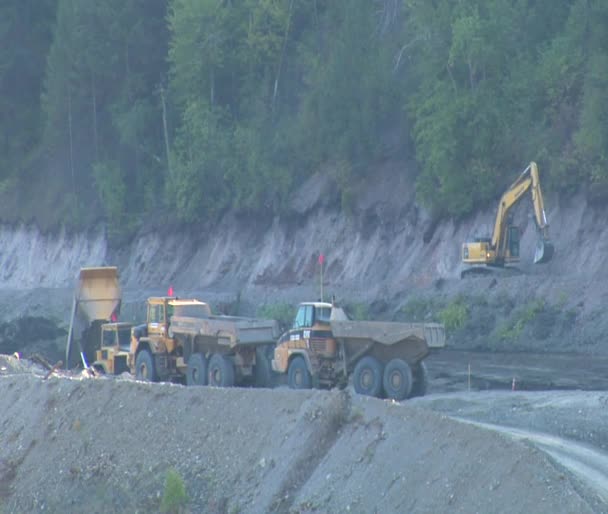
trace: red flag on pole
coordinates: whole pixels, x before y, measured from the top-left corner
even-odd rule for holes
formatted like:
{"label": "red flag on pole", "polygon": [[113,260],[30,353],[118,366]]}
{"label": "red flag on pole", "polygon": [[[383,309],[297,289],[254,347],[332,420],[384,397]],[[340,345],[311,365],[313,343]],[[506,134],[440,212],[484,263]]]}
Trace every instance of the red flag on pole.
{"label": "red flag on pole", "polygon": [[320,253],[318,259],[318,263],[322,266],[324,263],[325,258],[323,254],[324,253]]}
{"label": "red flag on pole", "polygon": [[167,295],[170,297],[174,296],[174,292],[173,287],[171,284],[168,289]]}

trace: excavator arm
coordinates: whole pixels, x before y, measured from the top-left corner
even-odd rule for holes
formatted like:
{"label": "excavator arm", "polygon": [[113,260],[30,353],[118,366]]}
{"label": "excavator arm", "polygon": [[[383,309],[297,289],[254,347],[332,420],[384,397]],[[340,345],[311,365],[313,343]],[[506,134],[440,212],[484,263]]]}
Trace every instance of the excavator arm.
{"label": "excavator arm", "polygon": [[528,166],[502,195],[498,207],[493,232],[491,238],[465,243],[463,247],[463,261],[467,264],[483,264],[491,266],[502,266],[507,263],[519,261],[519,238],[517,228],[510,225],[509,220],[509,212],[529,190],[532,200],[536,224],[539,234],[534,260],[535,263],[545,263],[552,259],[554,249],[549,240],[548,225],[540,183],[538,168],[534,161]]}

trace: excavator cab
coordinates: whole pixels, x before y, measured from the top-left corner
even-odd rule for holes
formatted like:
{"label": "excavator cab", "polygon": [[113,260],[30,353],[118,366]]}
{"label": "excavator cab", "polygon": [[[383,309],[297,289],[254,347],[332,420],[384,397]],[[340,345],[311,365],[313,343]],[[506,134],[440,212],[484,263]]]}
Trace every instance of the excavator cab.
{"label": "excavator cab", "polygon": [[520,253],[520,227],[513,225],[509,225],[507,232],[508,244],[507,242],[508,254],[508,260],[512,262],[519,261]]}

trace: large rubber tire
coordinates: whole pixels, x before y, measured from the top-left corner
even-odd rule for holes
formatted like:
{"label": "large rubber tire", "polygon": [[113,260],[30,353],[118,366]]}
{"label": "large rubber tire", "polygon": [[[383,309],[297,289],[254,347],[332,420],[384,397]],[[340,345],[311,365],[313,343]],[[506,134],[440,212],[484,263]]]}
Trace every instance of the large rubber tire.
{"label": "large rubber tire", "polygon": [[158,379],[153,357],[149,350],[144,349],[137,354],[135,366],[136,368],[136,379],[145,381],[156,382]]}
{"label": "large rubber tire", "polygon": [[260,347],[256,349],[256,362],[254,371],[255,387],[264,388],[270,388],[273,384],[273,374],[269,357],[265,348]]}
{"label": "large rubber tire", "polygon": [[186,384],[189,386],[195,385],[202,386],[207,385],[208,371],[208,363],[206,357],[201,353],[193,353],[188,360],[186,374]]}
{"label": "large rubber tire", "polygon": [[208,385],[216,387],[232,387],[235,383],[235,371],[233,362],[227,357],[217,353],[213,355],[209,361],[208,372]]}
{"label": "large rubber tire", "polygon": [[414,377],[414,383],[412,388],[411,397],[423,396],[427,393],[428,383],[428,373],[426,365],[422,360],[415,368],[413,373]]}
{"label": "large rubber tire", "polygon": [[288,373],[288,384],[291,389],[312,389],[312,378],[307,366],[306,362],[303,357],[297,356],[293,358],[289,364]]}
{"label": "large rubber tire", "polygon": [[371,356],[366,356],[359,360],[354,370],[353,377],[354,390],[359,394],[381,398],[383,391],[383,366],[377,359]]}
{"label": "large rubber tire", "polygon": [[411,369],[408,363],[401,359],[391,359],[385,367],[383,377],[383,386],[387,397],[394,400],[399,401],[403,400],[409,397],[412,391],[413,377]]}

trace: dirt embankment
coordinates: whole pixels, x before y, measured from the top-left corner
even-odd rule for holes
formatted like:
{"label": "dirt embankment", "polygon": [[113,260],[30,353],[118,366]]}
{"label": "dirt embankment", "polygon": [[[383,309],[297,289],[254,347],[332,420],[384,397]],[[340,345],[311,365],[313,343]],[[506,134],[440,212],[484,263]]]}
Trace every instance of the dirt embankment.
{"label": "dirt embankment", "polygon": [[42,378],[43,371],[5,357],[0,366],[0,505],[5,512],[89,512],[93,513],[158,512],[163,501],[168,470],[175,469],[184,483],[188,497],[186,512],[225,513],[338,513],[439,512],[580,513],[595,512],[578,483],[541,453],[518,441],[411,406],[351,395],[347,392],[195,388],[166,384],[150,384],[118,379],[90,379]]}
{"label": "dirt embankment", "polygon": [[[193,295],[217,305],[230,305],[236,313],[253,314],[263,305],[315,300],[320,295],[318,255],[324,253],[324,297],[335,295],[340,304],[351,304],[369,318],[415,320],[448,318],[451,322],[449,345],[453,348],[513,351],[575,351],[589,354],[608,353],[605,337],[608,321],[604,306],[608,293],[607,279],[608,210],[587,204],[582,194],[568,199],[546,194],[551,234],[556,250],[552,263],[532,266],[536,233],[531,216],[531,203],[525,197],[515,209],[515,222],[522,228],[521,275],[460,281],[460,250],[462,242],[490,233],[493,226],[495,204],[464,220],[434,220],[415,200],[413,181],[400,162],[388,162],[378,166],[375,181],[354,192],[350,211],[341,210],[330,172],[311,178],[290,201],[287,214],[274,218],[242,218],[228,212],[215,226],[202,225],[168,233],[143,230],[121,248],[111,247],[102,229],[79,234],[43,234],[33,226],[0,227],[0,321],[10,322],[23,316],[44,317],[65,331],[69,320],[73,284],[81,266],[118,265],[125,292],[125,309],[143,301],[148,294],[165,294],[170,284],[181,297]],[[126,321],[142,322],[129,314],[142,311],[134,308],[126,312]],[[11,349],[30,340],[6,340]]]}

